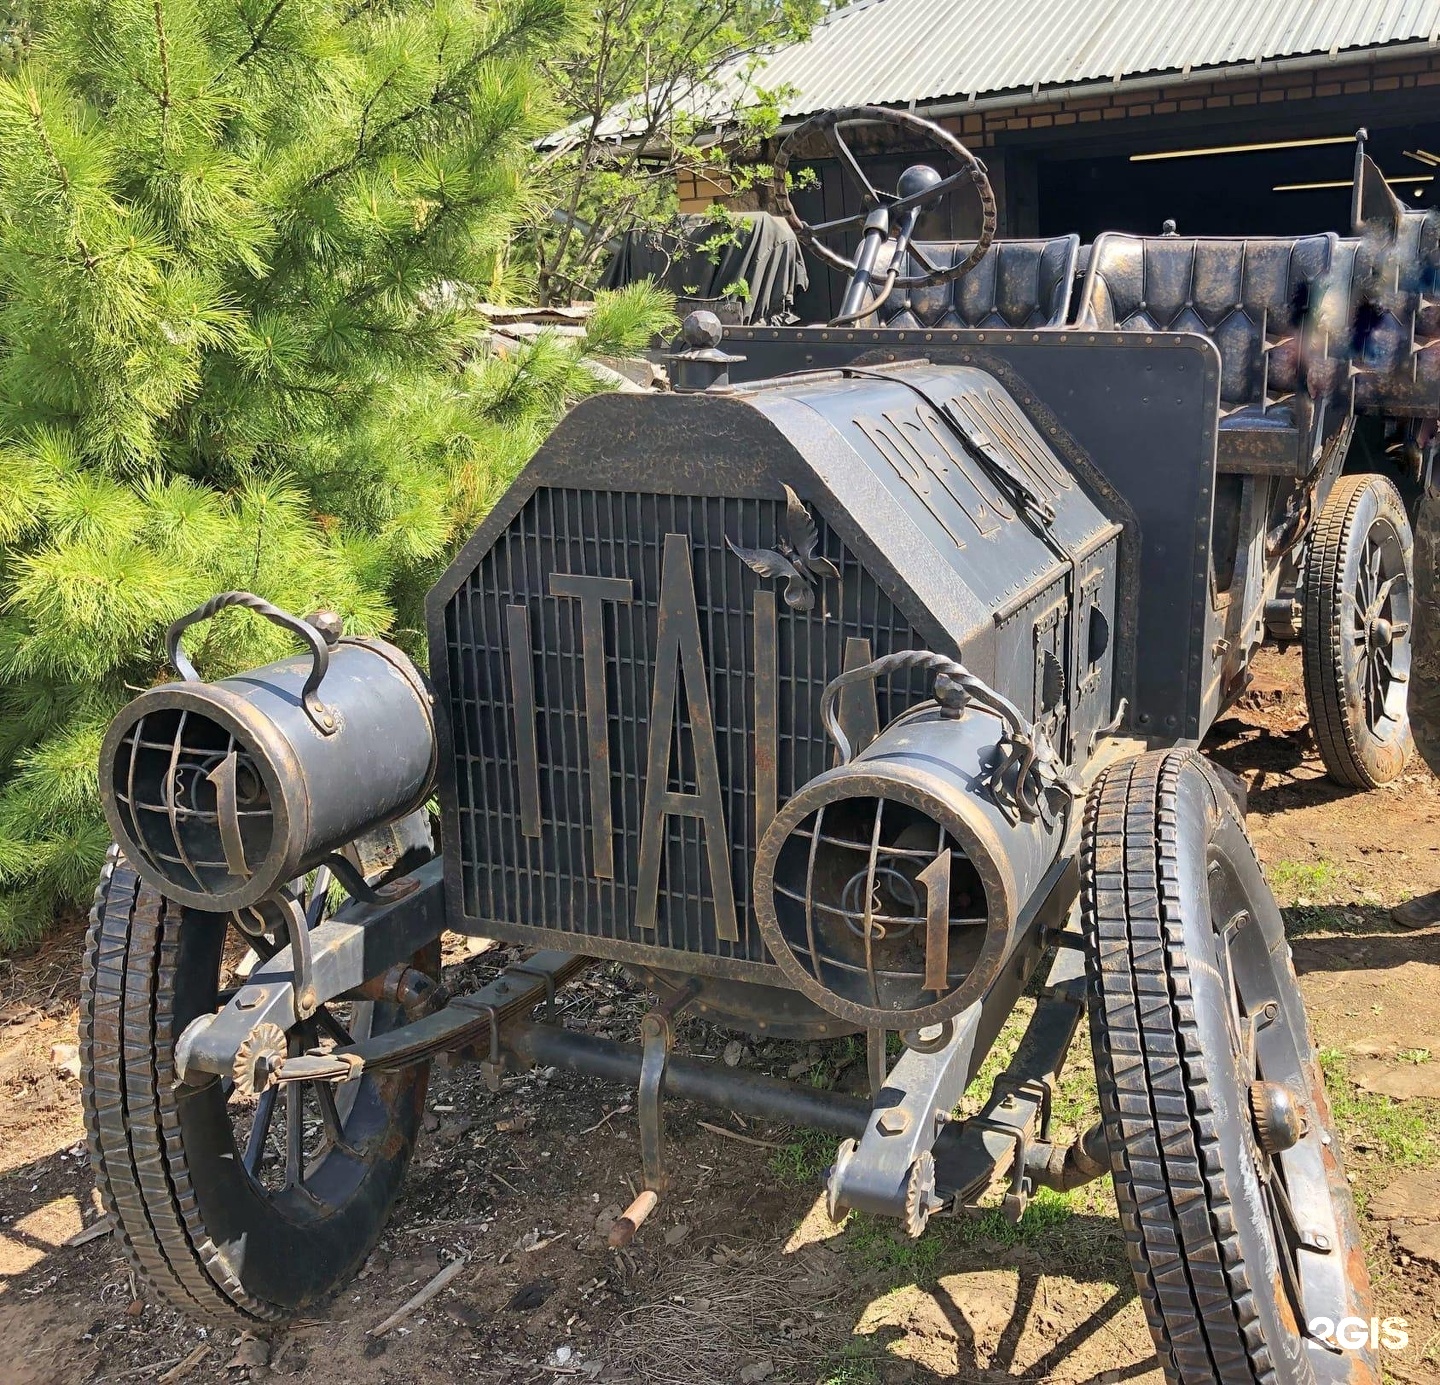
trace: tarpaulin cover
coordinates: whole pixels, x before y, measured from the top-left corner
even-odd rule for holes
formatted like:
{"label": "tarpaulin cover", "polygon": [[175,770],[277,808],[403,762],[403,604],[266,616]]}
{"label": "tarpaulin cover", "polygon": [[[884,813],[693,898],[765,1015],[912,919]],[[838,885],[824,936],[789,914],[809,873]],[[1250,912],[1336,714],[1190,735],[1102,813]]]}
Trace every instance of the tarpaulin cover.
{"label": "tarpaulin cover", "polygon": [[[728,243],[707,251],[706,245],[727,233],[726,225],[700,213],[678,217],[673,230],[636,229],[626,233],[601,278],[600,288],[619,288],[649,276],[682,299],[682,308],[710,307],[726,318],[746,323],[781,324],[794,321],[793,302],[797,291],[808,287],[808,276],[798,240],[785,220],[762,211],[736,214]],[[725,291],[741,281],[750,291],[744,300]]]}

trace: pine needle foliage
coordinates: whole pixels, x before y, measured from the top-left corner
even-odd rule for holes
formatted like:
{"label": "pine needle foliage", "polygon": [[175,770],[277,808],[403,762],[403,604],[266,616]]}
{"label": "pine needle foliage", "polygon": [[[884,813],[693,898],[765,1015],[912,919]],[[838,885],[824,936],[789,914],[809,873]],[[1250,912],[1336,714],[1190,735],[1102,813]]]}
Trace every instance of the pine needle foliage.
{"label": "pine needle foliage", "polygon": [[[581,358],[591,346],[545,337],[505,359],[477,352],[477,301],[505,281],[505,252],[518,227],[534,219],[533,140],[556,123],[540,60],[583,41],[586,16],[575,0],[49,0],[0,62],[0,951],[37,936],[60,904],[87,896],[107,842],[97,803],[96,754],[107,721],[133,692],[160,679],[166,624],[221,589],[248,588],[293,611],[335,607],[355,632],[387,632],[420,654],[423,592],[570,401],[600,386]],[[285,635],[242,613],[226,612],[197,641],[201,670],[214,677],[274,657],[288,647]],[[593,350],[635,349],[671,319],[664,297],[644,289],[598,306]]]}

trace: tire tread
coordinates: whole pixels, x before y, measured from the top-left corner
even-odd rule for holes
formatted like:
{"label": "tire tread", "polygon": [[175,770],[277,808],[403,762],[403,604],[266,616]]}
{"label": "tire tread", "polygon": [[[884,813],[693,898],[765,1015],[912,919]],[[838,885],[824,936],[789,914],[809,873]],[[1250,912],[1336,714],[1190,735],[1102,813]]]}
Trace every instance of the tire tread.
{"label": "tire tread", "polygon": [[93,1169],[102,1200],[130,1264],[162,1297],[189,1314],[219,1325],[251,1329],[284,1318],[284,1310],[247,1292],[204,1231],[185,1162],[173,1068],[173,1035],[167,1028],[173,1008],[177,950],[172,906],[141,882],[113,847],[97,890],[86,942],[80,1026],[85,1124]]}
{"label": "tire tread", "polygon": [[1222,1165],[1217,1119],[1198,1060],[1200,1049],[1189,963],[1180,924],[1177,791],[1181,771],[1201,759],[1191,751],[1146,755],[1104,773],[1088,800],[1082,842],[1083,873],[1082,910],[1090,957],[1091,1028],[1101,1108],[1112,1145],[1112,1167],[1129,1261],[1167,1380],[1174,1385],[1278,1384],[1236,1230],[1233,1203]]}
{"label": "tire tread", "polygon": [[1302,647],[1304,690],[1314,740],[1330,776],[1344,785],[1366,791],[1380,785],[1366,765],[1344,697],[1345,683],[1342,649],[1345,602],[1350,593],[1340,589],[1357,510],[1365,493],[1376,483],[1390,485],[1384,478],[1366,472],[1340,476],[1329,496],[1315,525],[1306,575]]}

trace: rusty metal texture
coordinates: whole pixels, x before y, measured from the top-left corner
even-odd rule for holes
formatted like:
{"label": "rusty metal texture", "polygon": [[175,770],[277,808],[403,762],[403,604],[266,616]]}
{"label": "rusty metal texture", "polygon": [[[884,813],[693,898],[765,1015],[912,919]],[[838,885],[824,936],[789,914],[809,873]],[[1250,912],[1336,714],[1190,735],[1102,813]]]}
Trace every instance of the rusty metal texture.
{"label": "rusty metal texture", "polygon": [[528,611],[524,605],[510,605],[506,610],[514,736],[521,830],[526,837],[541,836],[539,772],[539,762],[535,731],[535,697],[531,654],[533,643]]}
{"label": "rusty metal texture", "polygon": [[[927,647],[966,661],[1082,761],[1114,714],[1121,646],[1076,631],[1125,629],[1117,581],[1120,528],[1099,509],[1008,389],[976,366],[912,366],[898,379],[873,369],[856,378],[802,376],[755,389],[585,404],[569,416],[431,595],[432,668],[446,741],[441,791],[451,897],[468,930],[673,970],[679,953],[701,974],[777,984],[779,976],[756,927],[752,882],[756,845],[776,811],[833,759],[817,710],[824,685],[857,660]],[[516,728],[515,606],[528,611],[542,833],[530,837],[528,751]],[[907,674],[847,695],[841,716],[862,744],[929,691]],[[630,598],[593,600],[588,623],[579,591]]]}
{"label": "rusty metal texture", "polygon": [[[633,492],[587,492],[568,488],[540,490],[464,588],[446,619],[451,647],[443,679],[460,694],[447,721],[457,756],[449,765],[445,823],[458,829],[448,863],[457,876],[452,904],[478,932],[537,926],[597,955],[664,966],[677,952],[712,959],[712,973],[753,980],[777,979],[753,925],[750,898],[754,846],[781,800],[827,766],[831,750],[814,710],[825,681],[843,666],[846,640],[866,635],[881,650],[909,647],[916,639],[909,624],[853,557],[845,558],[827,524],[817,521],[817,554],[832,556],[842,574],[843,602],[832,580],[823,619],[809,619],[733,552],[731,546],[767,548],[787,526],[784,498],[672,498]],[[542,835],[529,844],[521,817],[524,760],[517,743],[500,608],[521,604],[530,606],[537,742],[546,752],[540,775]],[[555,602],[523,584],[534,563],[552,571],[594,563],[599,574],[635,573],[635,598],[610,605],[604,650],[587,647],[595,678],[586,679],[587,646],[575,628],[573,599]],[[610,773],[597,775],[584,710],[585,690],[604,677],[608,701]],[[610,815],[613,875],[593,872],[595,797]],[[902,686],[881,693],[880,712],[888,719],[922,691]],[[730,899],[718,909],[711,899],[715,882]]]}
{"label": "rusty metal texture", "polygon": [[[287,628],[309,630],[311,651],[213,684],[193,679],[152,688],[134,699],[113,721],[101,746],[100,793],[111,829],[142,877],[180,903],[219,912],[249,907],[316,865],[339,846],[424,804],[435,781],[437,752],[431,700],[421,675],[403,652],[383,641],[344,637],[330,647],[312,626],[277,611]],[[171,643],[184,671],[195,672],[180,650],[179,635],[187,624],[248,594],[226,593],[176,624]],[[316,724],[321,695],[328,728]]]}

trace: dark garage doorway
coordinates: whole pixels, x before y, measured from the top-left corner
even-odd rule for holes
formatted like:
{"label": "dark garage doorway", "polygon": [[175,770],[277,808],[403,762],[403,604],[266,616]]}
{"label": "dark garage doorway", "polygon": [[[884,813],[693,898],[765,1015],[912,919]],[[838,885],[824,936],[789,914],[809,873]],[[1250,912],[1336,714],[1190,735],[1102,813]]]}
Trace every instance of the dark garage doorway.
{"label": "dark garage doorway", "polygon": [[[1076,231],[1086,243],[1106,229],[1158,235],[1166,218],[1175,220],[1181,235],[1287,235],[1330,230],[1348,235],[1354,144],[1344,143],[1137,161],[1124,154],[1094,158],[1042,157],[1036,162],[1039,229],[1044,236]],[[1440,159],[1440,123],[1371,131],[1368,152],[1377,160],[1401,200],[1414,207],[1437,205],[1436,167],[1412,156],[1427,151]],[[1252,127],[1248,135],[1219,138],[1200,130],[1190,145],[1175,140],[1174,149],[1263,142],[1266,136]],[[1294,189],[1294,185],[1330,183],[1338,186]]]}

